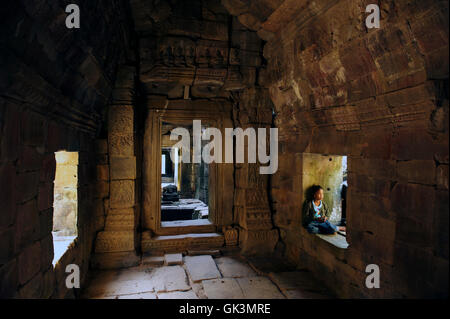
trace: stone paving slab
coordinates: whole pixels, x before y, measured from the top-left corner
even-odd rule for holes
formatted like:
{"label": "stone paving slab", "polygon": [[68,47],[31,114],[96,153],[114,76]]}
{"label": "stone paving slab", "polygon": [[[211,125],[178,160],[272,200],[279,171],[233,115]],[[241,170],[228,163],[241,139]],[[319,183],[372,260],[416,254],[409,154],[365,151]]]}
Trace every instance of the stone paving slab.
{"label": "stone paving slab", "polygon": [[270,272],[269,276],[272,280],[279,288],[283,292],[290,290],[294,290],[314,292],[324,294],[326,294],[326,288],[316,279],[314,277],[311,272],[307,271],[295,271],[291,272],[271,273]]}
{"label": "stone paving slab", "polygon": [[288,290],[284,291],[284,293],[288,299],[330,299],[330,296],[323,294],[312,292],[307,291],[303,291],[299,289],[297,290],[298,289],[294,290]]}
{"label": "stone paving slab", "polygon": [[184,260],[186,267],[188,273],[193,282],[198,282],[204,280],[219,278],[222,277],[212,257],[208,255],[204,255],[202,256],[185,256]]}
{"label": "stone paving slab", "polygon": [[288,262],[282,258],[277,258],[255,257],[249,257],[248,261],[251,267],[260,275],[268,275],[272,272],[278,273],[279,272],[284,272],[295,271],[296,266]]}
{"label": "stone paving slab", "polygon": [[142,258],[142,263],[143,265],[152,266],[161,266],[163,265],[165,260],[164,257],[165,256],[146,256]]}
{"label": "stone paving slab", "polygon": [[178,291],[166,293],[157,293],[158,299],[198,299],[198,298],[194,291],[190,290],[188,291]]}
{"label": "stone paving slab", "polygon": [[187,283],[187,277],[184,269],[180,266],[166,266],[154,269],[151,274],[151,280],[155,288],[155,292],[160,292],[181,291],[190,290],[191,288]]}
{"label": "stone paving slab", "polygon": [[182,265],[183,263],[183,257],[181,253],[176,253],[174,254],[165,254],[164,259],[164,264],[167,265]]}
{"label": "stone paving slab", "polygon": [[126,295],[139,293],[146,292],[154,292],[154,287],[153,283],[149,280],[123,280],[121,281],[113,281],[108,283],[94,284],[89,287],[86,293],[86,297],[109,296]]}
{"label": "stone paving slab", "polygon": [[220,258],[216,258],[215,261],[223,277],[229,278],[248,277],[253,277],[257,276],[254,270],[244,261],[234,257],[222,257]]}
{"label": "stone paving slab", "polygon": [[115,281],[119,281],[142,280],[148,280],[152,277],[151,276],[146,270],[146,268],[138,267],[132,267],[134,268],[123,269],[119,270],[115,279]]}
{"label": "stone paving slab", "polygon": [[244,297],[242,290],[239,285],[235,278],[223,278],[219,279],[206,280],[202,281],[203,286],[205,295],[209,299],[243,299]]}
{"label": "stone paving slab", "polygon": [[236,279],[243,292],[244,298],[249,299],[285,299],[285,297],[279,290],[276,285],[274,285],[267,277],[263,277],[257,276],[259,277],[239,278]]}
{"label": "stone paving slab", "polygon": [[140,293],[138,294],[124,295],[118,296],[118,299],[156,299],[156,294],[152,293]]}

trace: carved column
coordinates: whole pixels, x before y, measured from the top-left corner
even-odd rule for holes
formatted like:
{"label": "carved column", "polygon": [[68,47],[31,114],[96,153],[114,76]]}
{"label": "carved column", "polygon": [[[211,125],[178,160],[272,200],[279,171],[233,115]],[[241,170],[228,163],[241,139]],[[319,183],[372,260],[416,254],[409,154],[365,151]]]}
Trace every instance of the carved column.
{"label": "carved column", "polygon": [[[268,192],[267,193],[269,176],[260,174],[259,169],[260,163],[244,163],[242,164],[236,164],[235,181],[235,221],[240,225],[239,239],[239,243],[242,253],[247,255],[264,254],[269,254],[273,251],[278,239],[278,232],[273,226],[270,206]],[[250,88],[243,92],[240,97],[239,101],[234,110],[235,126],[240,127],[244,130],[247,128],[254,128],[257,133],[257,128],[263,128],[270,129],[272,118],[272,109],[270,99],[266,90],[254,88]],[[265,136],[269,139],[269,133]],[[246,151],[247,153],[247,140],[246,143]]]}
{"label": "carved column", "polygon": [[110,191],[109,207],[107,211],[104,230],[97,234],[95,249],[95,265],[101,268],[111,268],[136,265],[139,260],[136,254],[137,232],[136,234],[137,214],[138,210],[136,188],[136,167],[135,144],[134,111],[132,99],[135,67],[123,67],[119,72],[118,81],[114,94],[114,101],[108,111],[108,136]]}

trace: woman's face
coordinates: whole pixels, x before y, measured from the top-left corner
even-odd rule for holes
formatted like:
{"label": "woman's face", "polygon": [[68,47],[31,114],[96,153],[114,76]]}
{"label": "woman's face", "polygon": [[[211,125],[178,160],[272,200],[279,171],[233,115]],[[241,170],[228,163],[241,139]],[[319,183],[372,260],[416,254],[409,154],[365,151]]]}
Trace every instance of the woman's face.
{"label": "woman's face", "polygon": [[323,194],[323,189],[319,189],[314,195],[314,199],[317,200],[323,200],[324,192]]}

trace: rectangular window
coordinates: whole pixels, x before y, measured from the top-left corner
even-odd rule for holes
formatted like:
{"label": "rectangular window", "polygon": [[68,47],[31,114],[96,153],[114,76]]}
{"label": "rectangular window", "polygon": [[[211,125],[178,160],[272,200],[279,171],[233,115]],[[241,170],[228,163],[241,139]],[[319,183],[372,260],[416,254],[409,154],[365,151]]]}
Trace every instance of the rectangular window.
{"label": "rectangular window", "polygon": [[53,228],[52,232],[53,236],[54,252],[54,256],[53,265],[55,265],[78,235],[77,223],[78,209],[78,195],[77,191],[78,183],[78,152],[69,152],[61,151],[55,153],[56,163],[56,169],[54,185],[53,223]]}
{"label": "rectangular window", "polygon": [[324,201],[331,211],[330,222],[336,225],[345,226],[346,222],[346,197],[348,185],[347,184],[347,156],[328,155],[304,153],[303,156],[303,189],[306,200],[312,200],[312,195],[309,190],[315,185],[319,185],[323,188],[324,194]]}

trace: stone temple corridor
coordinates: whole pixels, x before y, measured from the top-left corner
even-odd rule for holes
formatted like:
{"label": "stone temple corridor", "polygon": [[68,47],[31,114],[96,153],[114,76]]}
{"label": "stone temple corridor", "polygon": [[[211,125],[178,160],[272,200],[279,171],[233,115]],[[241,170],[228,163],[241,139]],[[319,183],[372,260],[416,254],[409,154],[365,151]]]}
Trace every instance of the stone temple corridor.
{"label": "stone temple corridor", "polygon": [[141,265],[134,267],[115,270],[99,270],[91,273],[92,278],[81,297],[99,299],[287,299],[327,299],[335,297],[307,270],[300,270],[282,260],[272,260],[268,263],[267,259],[255,258],[248,260],[241,257],[220,257],[214,258],[210,255],[188,256],[183,258],[181,254],[168,254],[164,256],[153,256],[144,258]]}
{"label": "stone temple corridor", "polygon": [[0,3],[0,299],[387,299],[448,299],[449,247],[449,2],[440,0],[17,0]]}

